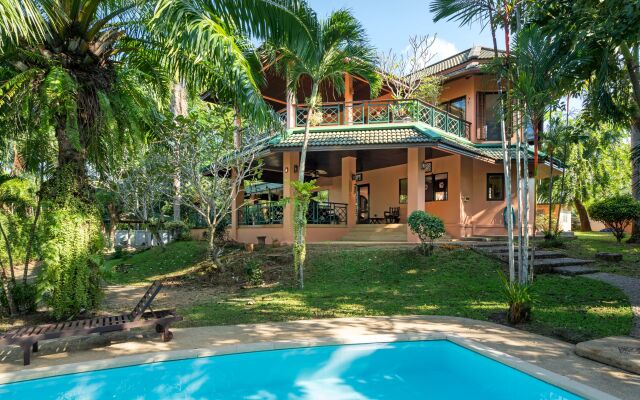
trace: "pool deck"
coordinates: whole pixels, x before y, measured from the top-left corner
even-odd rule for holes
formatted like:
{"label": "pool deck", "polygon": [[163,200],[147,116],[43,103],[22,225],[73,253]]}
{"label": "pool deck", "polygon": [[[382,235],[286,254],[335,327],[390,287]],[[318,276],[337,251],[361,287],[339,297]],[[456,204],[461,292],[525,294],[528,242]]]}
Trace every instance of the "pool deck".
{"label": "pool deck", "polygon": [[378,317],[311,320],[289,322],[173,329],[175,339],[168,343],[161,342],[156,333],[144,333],[115,334],[108,338],[96,336],[89,339],[41,342],[40,352],[33,355],[31,366],[21,366],[22,353],[19,348],[0,348],[0,382],[9,382],[15,371],[25,371],[21,375],[33,378],[65,372],[72,372],[158,361],[216,354],[216,348],[226,353],[336,343],[356,343],[366,341],[387,341],[417,339],[422,335],[433,337],[452,335],[463,340],[468,340],[509,355],[619,398],[633,400],[640,399],[640,376],[611,367],[577,356],[574,352],[575,346],[561,341],[487,322],[455,317],[427,316],[400,316],[396,317]]}

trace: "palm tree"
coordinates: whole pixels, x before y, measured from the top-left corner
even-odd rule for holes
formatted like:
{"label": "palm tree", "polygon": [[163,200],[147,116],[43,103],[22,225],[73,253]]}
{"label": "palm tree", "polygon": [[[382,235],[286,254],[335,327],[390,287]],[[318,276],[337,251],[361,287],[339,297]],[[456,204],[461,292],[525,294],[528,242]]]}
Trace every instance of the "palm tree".
{"label": "palm tree", "polygon": [[[458,21],[461,26],[479,23],[490,28],[493,44],[495,60],[499,60],[499,54],[497,42],[497,32],[498,24],[497,19],[502,2],[506,7],[508,1],[494,0],[431,0],[430,10],[434,15],[434,22],[445,19],[449,21]],[[499,95],[501,99],[501,137],[504,161],[503,166],[505,184],[505,204],[507,219],[507,237],[509,270],[510,282],[514,281],[516,276],[513,231],[513,211],[511,189],[511,167],[510,163],[511,157],[509,148],[510,143],[505,124],[505,108],[503,96],[503,87],[500,73],[497,84]],[[505,41],[507,45],[507,56],[509,56],[509,32],[510,20],[506,11],[504,15]]]}
{"label": "palm tree", "polygon": [[[363,26],[348,10],[339,10],[334,12],[325,20],[318,20],[314,12],[301,17],[305,22],[305,28],[309,33],[303,46],[296,48],[271,43],[269,53],[276,65],[276,69],[284,74],[289,90],[296,93],[302,79],[311,81],[311,93],[307,103],[307,110],[303,141],[300,158],[297,192],[304,197],[303,188],[310,127],[321,100],[318,88],[325,82],[331,83],[339,95],[345,90],[345,74],[357,75],[369,83],[372,97],[378,94],[381,84],[381,79],[376,69],[376,51],[370,44]],[[294,227],[295,235],[294,253],[300,274],[300,284],[303,288],[306,209],[309,199],[308,193],[305,199],[301,198],[296,213],[299,226]]]}

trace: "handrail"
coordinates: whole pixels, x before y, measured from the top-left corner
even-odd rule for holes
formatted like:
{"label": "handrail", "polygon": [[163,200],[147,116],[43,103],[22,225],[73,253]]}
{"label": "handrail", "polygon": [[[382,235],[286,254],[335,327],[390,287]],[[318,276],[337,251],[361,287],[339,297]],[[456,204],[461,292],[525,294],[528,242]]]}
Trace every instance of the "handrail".
{"label": "handrail", "polygon": [[[460,137],[470,139],[471,123],[458,116],[418,99],[396,99],[378,100],[369,100],[345,102],[326,102],[318,107],[320,114],[318,120],[314,121],[315,125],[326,126],[349,125],[370,125],[384,123],[422,122]],[[308,104],[296,104],[294,108],[295,126],[300,127],[305,126],[307,116]],[[287,118],[286,109],[278,111],[284,123]]]}

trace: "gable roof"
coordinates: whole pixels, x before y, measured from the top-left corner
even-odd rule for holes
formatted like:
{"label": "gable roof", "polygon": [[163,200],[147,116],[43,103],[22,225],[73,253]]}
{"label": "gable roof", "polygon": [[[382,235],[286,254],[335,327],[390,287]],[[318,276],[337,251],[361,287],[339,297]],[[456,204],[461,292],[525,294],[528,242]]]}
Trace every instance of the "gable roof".
{"label": "gable roof", "polygon": [[[441,75],[445,77],[453,76],[470,69],[478,69],[479,65],[485,63],[494,58],[494,52],[493,48],[479,46],[475,46],[450,57],[432,64],[415,73],[414,75],[423,76]],[[505,52],[499,49],[499,56],[503,56]],[[410,79],[413,77],[406,77]]]}

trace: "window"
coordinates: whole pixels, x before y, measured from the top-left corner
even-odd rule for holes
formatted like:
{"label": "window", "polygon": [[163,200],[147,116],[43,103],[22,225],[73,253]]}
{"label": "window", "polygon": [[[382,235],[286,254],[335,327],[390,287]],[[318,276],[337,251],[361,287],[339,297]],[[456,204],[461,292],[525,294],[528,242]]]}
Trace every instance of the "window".
{"label": "window", "polygon": [[329,190],[320,190],[316,192],[315,193],[315,200],[318,202],[324,203],[329,202]]}
{"label": "window", "polygon": [[466,117],[466,97],[462,97],[458,98],[448,101],[442,103],[441,106],[444,110],[450,113],[463,119],[467,118]]}
{"label": "window", "polygon": [[399,204],[407,204],[408,196],[408,182],[406,178],[399,180]]}
{"label": "window", "polygon": [[504,174],[500,173],[491,173],[487,175],[487,200],[492,201],[504,200],[505,196],[504,189]]}
{"label": "window", "polygon": [[494,141],[501,141],[499,110],[499,97],[497,93],[478,93],[477,124],[477,138],[481,140]]}
{"label": "window", "polygon": [[439,173],[441,174],[427,175],[425,177],[425,201],[444,201],[448,200],[448,173]]}

